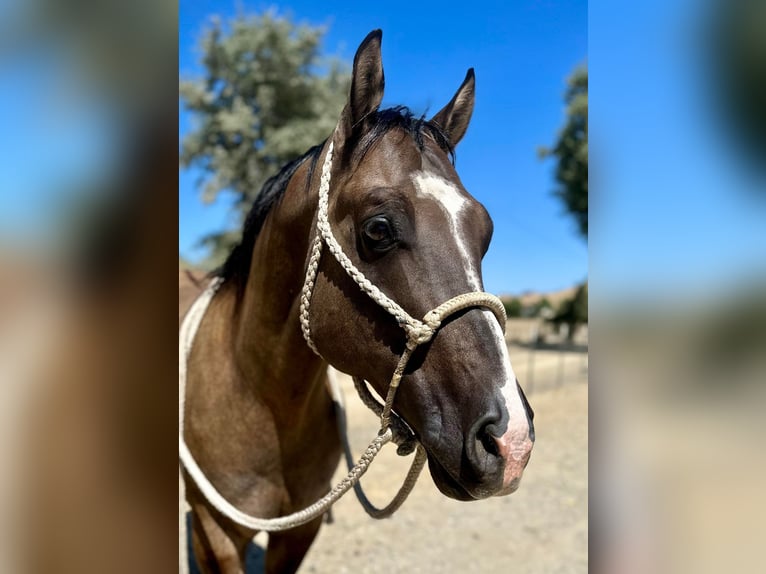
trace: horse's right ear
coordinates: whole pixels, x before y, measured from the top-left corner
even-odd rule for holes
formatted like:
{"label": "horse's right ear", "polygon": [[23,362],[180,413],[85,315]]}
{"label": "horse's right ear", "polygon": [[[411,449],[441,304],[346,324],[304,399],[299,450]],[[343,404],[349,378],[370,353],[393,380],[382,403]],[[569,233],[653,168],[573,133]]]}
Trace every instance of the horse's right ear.
{"label": "horse's right ear", "polygon": [[340,144],[353,136],[355,131],[362,127],[366,118],[378,109],[382,100],[385,82],[381,54],[382,31],[378,29],[370,32],[360,45],[354,58],[351,88],[348,100],[339,120],[338,133],[340,140],[336,145]]}
{"label": "horse's right ear", "polygon": [[451,101],[430,120],[441,128],[453,147],[456,147],[465,134],[473,112],[475,93],[475,75],[472,67],[467,72],[465,79]]}

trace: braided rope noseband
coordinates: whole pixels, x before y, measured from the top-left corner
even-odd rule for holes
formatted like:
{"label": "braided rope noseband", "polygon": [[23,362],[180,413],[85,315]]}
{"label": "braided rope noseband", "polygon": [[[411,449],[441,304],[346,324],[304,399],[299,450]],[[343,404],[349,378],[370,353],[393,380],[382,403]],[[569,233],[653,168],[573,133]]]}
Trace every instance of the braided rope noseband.
{"label": "braided rope noseband", "polygon": [[[344,494],[353,487],[365,511],[375,518],[387,517],[398,509],[412,490],[426,461],[426,453],[405,422],[400,419],[393,410],[394,399],[409,359],[416,348],[432,339],[446,318],[464,309],[475,307],[485,307],[492,311],[504,332],[506,319],[504,306],[498,298],[486,292],[471,292],[456,296],[428,312],[421,321],[414,318],[381,291],[351,262],[333,235],[328,218],[328,209],[333,147],[331,140],[322,167],[317,214],[317,232],[310,250],[305,279],[301,294],[300,322],[303,335],[309,347],[321,357],[311,337],[310,320],[310,305],[324,243],[341,266],[365,293],[395,318],[406,334],[406,345],[393,374],[384,404],[380,405],[370,393],[364,380],[354,377],[354,383],[364,403],[380,417],[381,429],[354,466],[345,430],[345,414],[338,396],[340,392],[333,373],[328,368],[328,375],[339,410],[338,422],[349,469],[348,475],[325,496],[307,508],[289,515],[271,519],[257,518],[242,512],[227,501],[208,480],[192,456],[183,439],[183,424],[186,372],[186,365],[194,337],[207,307],[220,284],[220,279],[216,279],[195,302],[185,317],[180,330],[179,359],[179,455],[181,463],[208,501],[220,512],[236,523],[253,530],[280,531],[304,524],[323,514]],[[407,454],[415,449],[416,453],[410,469],[400,490],[385,508],[379,509],[372,505],[364,494],[358,482],[382,447],[392,441],[399,445],[399,454]]]}

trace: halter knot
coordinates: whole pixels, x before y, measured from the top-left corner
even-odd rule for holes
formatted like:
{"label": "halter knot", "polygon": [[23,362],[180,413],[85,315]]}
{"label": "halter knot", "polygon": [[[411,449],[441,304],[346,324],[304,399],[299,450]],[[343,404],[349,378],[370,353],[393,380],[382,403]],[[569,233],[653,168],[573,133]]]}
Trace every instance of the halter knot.
{"label": "halter knot", "polygon": [[440,312],[440,307],[435,308],[430,311],[424,316],[423,322],[431,328],[434,332],[440,328],[443,318],[442,314]]}
{"label": "halter knot", "polygon": [[407,347],[411,350],[418,346],[429,342],[433,337],[440,324],[433,325],[427,322],[419,322],[415,324],[407,324],[405,328],[407,335]]}

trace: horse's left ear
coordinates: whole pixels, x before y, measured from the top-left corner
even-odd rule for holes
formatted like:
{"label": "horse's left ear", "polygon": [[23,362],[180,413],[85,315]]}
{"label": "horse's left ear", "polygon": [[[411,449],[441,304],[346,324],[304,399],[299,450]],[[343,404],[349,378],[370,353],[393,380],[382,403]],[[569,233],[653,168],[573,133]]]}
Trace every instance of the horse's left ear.
{"label": "horse's left ear", "polygon": [[438,125],[446,136],[454,148],[465,134],[473,112],[475,91],[475,77],[473,68],[470,67],[462,84],[448,104],[429,120]]}
{"label": "horse's left ear", "polygon": [[381,54],[382,31],[378,29],[370,32],[360,45],[354,58],[351,87],[348,100],[340,118],[338,126],[340,141],[335,144],[342,146],[345,142],[363,129],[366,118],[378,109],[383,97],[384,87],[385,82]]}

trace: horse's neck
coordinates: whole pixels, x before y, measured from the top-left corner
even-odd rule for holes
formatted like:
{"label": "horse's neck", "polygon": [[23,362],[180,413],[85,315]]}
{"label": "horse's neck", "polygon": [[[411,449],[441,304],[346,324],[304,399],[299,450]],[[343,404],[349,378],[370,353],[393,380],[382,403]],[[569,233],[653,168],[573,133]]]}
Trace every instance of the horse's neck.
{"label": "horse's neck", "polygon": [[309,399],[312,387],[321,386],[325,363],[309,349],[302,335],[299,320],[299,300],[304,277],[304,264],[310,247],[313,218],[316,201],[316,192],[306,194],[304,170],[300,170],[266,221],[254,246],[251,268],[242,298],[234,313],[233,349],[238,367],[250,384],[258,385],[258,391],[274,397],[303,396]]}
{"label": "horse's neck", "polygon": [[244,288],[239,293],[236,285],[224,283],[211,304],[197,334],[200,343],[190,362],[189,402],[217,417],[217,404],[226,404],[228,409],[238,410],[244,426],[256,425],[267,408],[278,426],[288,428],[296,422],[288,417],[301,417],[301,421],[312,422],[327,414],[330,400],[323,383],[326,364],[310,350],[302,336],[299,319],[299,301],[317,201],[316,183],[312,182],[308,194],[306,190],[307,169],[305,164],[296,171],[283,196],[272,208],[259,234],[252,253],[252,262]]}
{"label": "horse's neck", "polygon": [[234,359],[247,384],[252,385],[259,394],[266,396],[297,396],[308,392],[312,382],[316,381],[324,367],[323,361],[308,348],[301,334],[298,315],[298,299],[285,303],[286,294],[299,293],[292,285],[285,285],[280,294],[276,288],[246,294],[234,314],[233,345]]}

